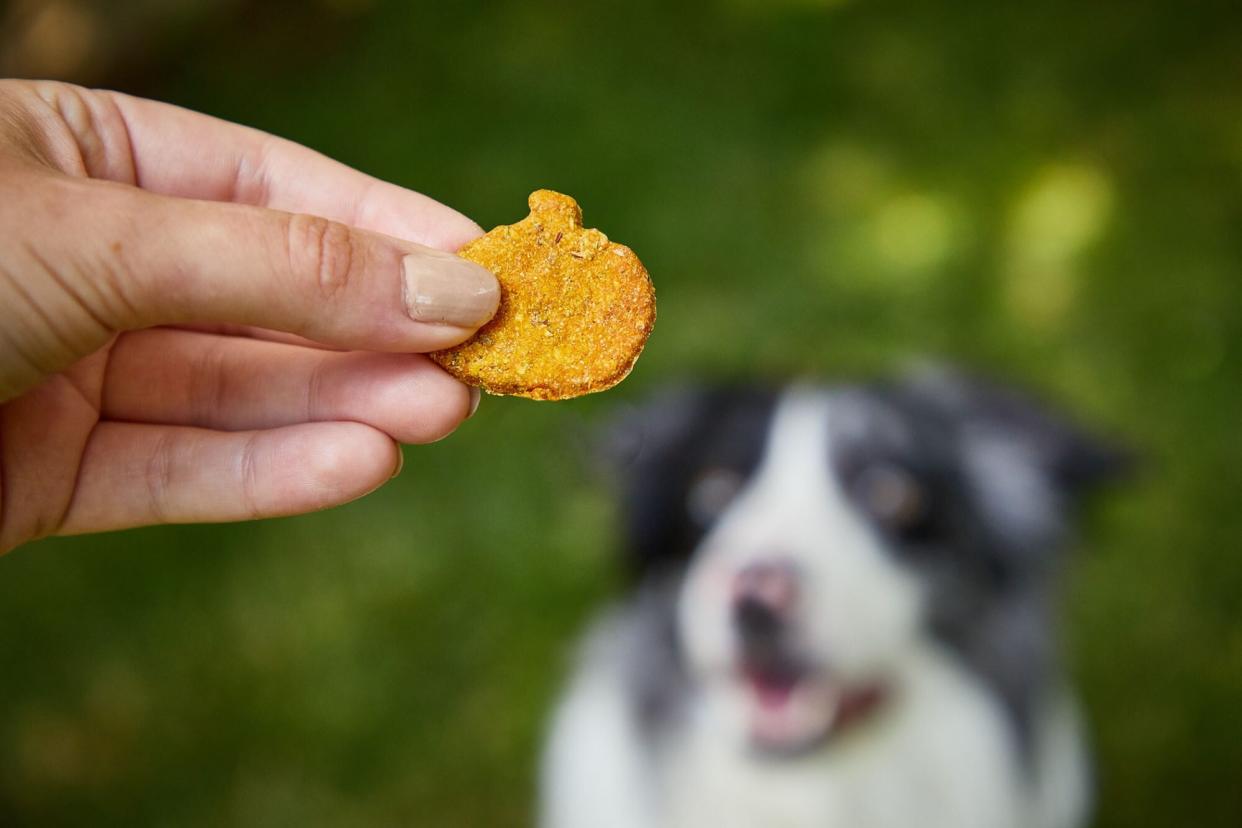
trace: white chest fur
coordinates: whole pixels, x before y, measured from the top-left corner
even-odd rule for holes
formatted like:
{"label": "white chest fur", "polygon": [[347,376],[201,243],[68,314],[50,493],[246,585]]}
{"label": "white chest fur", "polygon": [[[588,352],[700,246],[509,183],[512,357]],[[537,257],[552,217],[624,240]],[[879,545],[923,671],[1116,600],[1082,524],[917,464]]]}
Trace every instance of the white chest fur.
{"label": "white chest fur", "polygon": [[851,734],[830,750],[793,760],[763,758],[746,749],[740,725],[731,720],[732,702],[722,693],[706,693],[695,713],[684,742],[670,759],[661,793],[667,828],[748,828],[752,826],[812,828],[1037,828],[1003,716],[988,694],[931,650],[919,656],[887,715]]}
{"label": "white chest fur", "polygon": [[692,703],[685,729],[667,741],[662,758],[649,754],[637,736],[620,678],[600,662],[588,663],[560,708],[545,763],[542,824],[548,828],[579,828],[585,824],[635,828],[1046,828],[1070,828],[1081,823],[1086,806],[1085,758],[1072,705],[1066,697],[1049,706],[1036,727],[1035,778],[1023,773],[1000,708],[987,691],[933,647],[912,655],[908,679],[887,715],[858,729],[831,750],[792,760],[765,759],[749,752],[731,700],[725,693],[706,692]]}

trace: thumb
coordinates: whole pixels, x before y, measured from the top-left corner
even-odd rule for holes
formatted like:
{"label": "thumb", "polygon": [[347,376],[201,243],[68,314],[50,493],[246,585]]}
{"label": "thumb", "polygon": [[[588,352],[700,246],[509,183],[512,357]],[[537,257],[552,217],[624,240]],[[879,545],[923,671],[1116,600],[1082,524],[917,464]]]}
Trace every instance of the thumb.
{"label": "thumb", "polygon": [[106,182],[38,175],[37,191],[9,225],[12,261],[0,261],[0,292],[15,317],[15,348],[39,375],[58,370],[102,345],[114,331],[171,323],[220,322],[248,324],[285,331],[344,348],[404,352],[433,351],[462,342],[493,315],[499,303],[499,286],[490,271],[454,255],[318,217],[244,205],[173,198]]}
{"label": "thumb", "polygon": [[225,322],[255,325],[295,333],[318,341],[347,348],[419,353],[448,347],[466,339],[495,313],[499,300],[499,284],[489,271],[457,256],[320,217],[244,205],[173,198],[128,189],[130,205],[102,246],[115,256],[114,266],[121,278],[116,287],[135,317],[126,327],[189,322]]}

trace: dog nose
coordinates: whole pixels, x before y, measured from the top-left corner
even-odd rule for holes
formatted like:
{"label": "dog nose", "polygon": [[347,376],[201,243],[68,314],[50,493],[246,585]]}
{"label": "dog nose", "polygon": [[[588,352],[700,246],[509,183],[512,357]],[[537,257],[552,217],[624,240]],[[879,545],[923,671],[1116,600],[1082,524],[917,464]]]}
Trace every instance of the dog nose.
{"label": "dog nose", "polygon": [[733,615],[739,632],[744,638],[756,639],[773,636],[783,627],[797,599],[797,580],[795,568],[791,562],[776,560],[751,562],[735,575],[733,594]]}

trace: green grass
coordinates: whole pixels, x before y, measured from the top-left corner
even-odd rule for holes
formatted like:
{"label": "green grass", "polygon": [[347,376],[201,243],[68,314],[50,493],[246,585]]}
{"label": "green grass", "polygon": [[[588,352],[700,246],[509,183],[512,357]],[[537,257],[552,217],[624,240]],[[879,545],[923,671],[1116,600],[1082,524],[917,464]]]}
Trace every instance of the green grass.
{"label": "green grass", "polygon": [[167,62],[127,88],[285,134],[370,172],[434,195],[489,226],[521,217],[527,192],[546,185],[576,195],[591,223],[638,251],[656,279],[659,325],[632,378],[610,394],[557,405],[493,398],[448,442],[406,450],[405,473],[380,493],[334,512],[258,524],[153,529],[32,545],[0,560],[0,825],[527,825],[540,727],[575,630],[611,589],[611,503],[585,448],[608,412],[664,381],[704,375],[871,374],[923,353],[961,361],[1029,384],[1140,448],[1145,470],[1132,487],[1093,509],[1072,574],[1067,633],[1099,753],[1099,826],[1235,826],[1242,815],[1242,757],[1241,476],[1242,348],[1242,20],[1229,4],[1049,4],[856,2],[394,3],[267,4],[184,31]]}

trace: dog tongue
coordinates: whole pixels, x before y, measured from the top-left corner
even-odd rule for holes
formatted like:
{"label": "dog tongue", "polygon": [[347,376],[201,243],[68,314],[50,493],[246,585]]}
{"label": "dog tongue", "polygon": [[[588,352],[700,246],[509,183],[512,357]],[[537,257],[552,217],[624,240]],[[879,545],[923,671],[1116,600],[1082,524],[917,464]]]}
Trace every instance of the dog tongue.
{"label": "dog tongue", "polygon": [[773,710],[786,706],[797,684],[797,680],[791,676],[774,676],[755,674],[750,677],[751,682],[758,704],[765,709]]}
{"label": "dog tongue", "polygon": [[752,698],[751,734],[758,744],[766,748],[780,750],[797,750],[812,744],[830,731],[836,716],[840,698],[838,690],[831,683],[811,677],[804,677],[791,674],[766,674],[754,672],[747,676]]}

